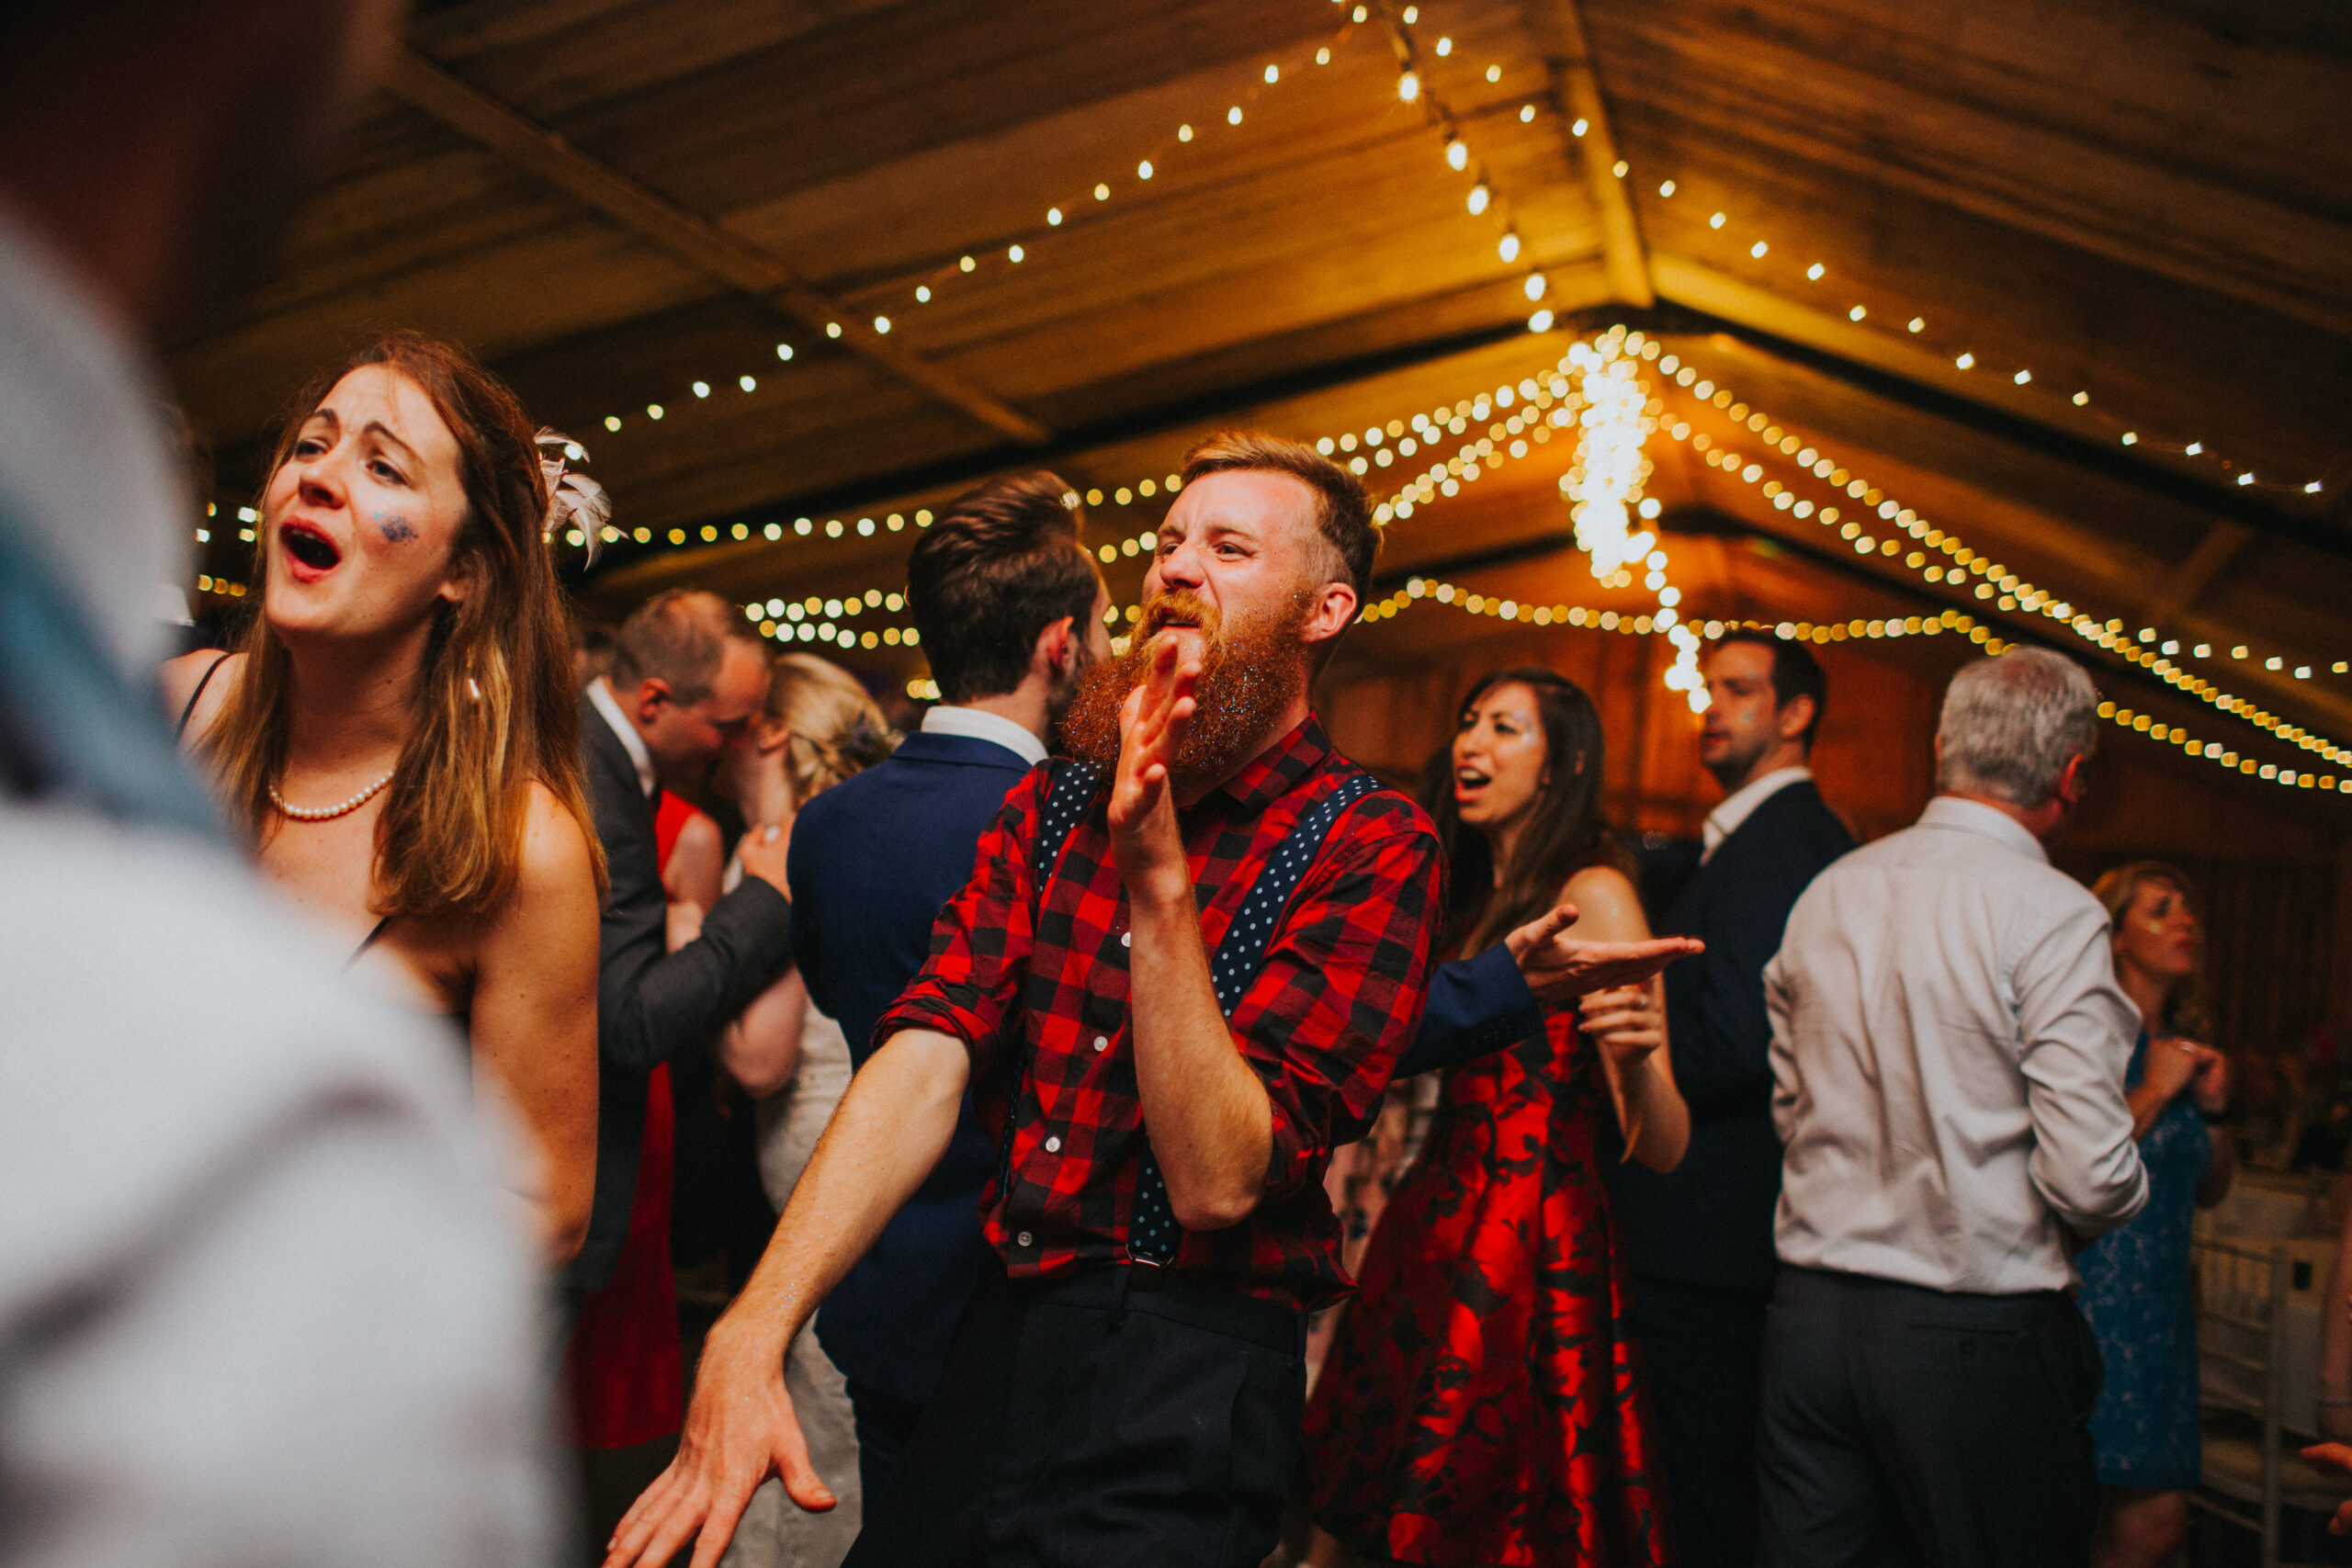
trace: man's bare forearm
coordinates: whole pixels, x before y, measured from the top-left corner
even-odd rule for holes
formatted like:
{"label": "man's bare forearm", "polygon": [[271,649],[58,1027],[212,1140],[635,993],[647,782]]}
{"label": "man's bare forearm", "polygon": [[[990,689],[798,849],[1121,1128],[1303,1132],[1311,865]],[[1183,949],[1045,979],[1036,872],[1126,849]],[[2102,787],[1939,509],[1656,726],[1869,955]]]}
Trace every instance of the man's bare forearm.
{"label": "man's bare forearm", "polygon": [[1179,1223],[1191,1229],[1217,1229],[1246,1219],[1261,1199],[1272,1141],[1272,1109],[1262,1084],[1236,1047],[1213,985],[1196,904],[1188,886],[1178,896],[1131,898],[1131,1016],[1142,1114]]}
{"label": "man's bare forearm", "polygon": [[712,1331],[713,1339],[728,1339],[778,1357],[821,1302],[871,1247],[888,1221],[926,1179],[948,1146],[969,1076],[969,1056],[963,1042],[944,1032],[915,1029],[894,1034],[855,1077],[818,1145],[752,1278]]}

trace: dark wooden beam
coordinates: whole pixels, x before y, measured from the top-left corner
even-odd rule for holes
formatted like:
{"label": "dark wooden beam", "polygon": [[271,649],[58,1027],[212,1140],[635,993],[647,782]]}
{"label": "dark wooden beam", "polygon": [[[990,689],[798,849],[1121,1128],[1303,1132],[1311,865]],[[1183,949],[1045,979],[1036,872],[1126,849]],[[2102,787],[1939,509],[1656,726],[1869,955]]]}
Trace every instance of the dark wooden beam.
{"label": "dark wooden beam", "polygon": [[[1630,306],[1646,308],[1657,298],[1638,221],[1623,177],[1616,171],[1622,156],[1577,0],[1523,0],[1521,13],[1550,72],[1570,159],[1581,166],[1600,229],[1604,262],[1615,298]],[[1578,121],[1586,127],[1580,138],[1571,132]]]}
{"label": "dark wooden beam", "polygon": [[2244,553],[2257,536],[2254,530],[2239,524],[2225,521],[2215,523],[2189,556],[2177,564],[2140,607],[2143,622],[2158,626],[2166,624],[2188,608],[2213,581]]}
{"label": "dark wooden beam", "polygon": [[408,48],[396,46],[384,82],[390,91],[409,105],[496,153],[515,166],[551,184],[697,271],[775,308],[1016,443],[1034,445],[1048,441],[1051,431],[995,397],[898,345],[855,313],[816,288],[783,260],[581,152],[561,136],[532,121]]}

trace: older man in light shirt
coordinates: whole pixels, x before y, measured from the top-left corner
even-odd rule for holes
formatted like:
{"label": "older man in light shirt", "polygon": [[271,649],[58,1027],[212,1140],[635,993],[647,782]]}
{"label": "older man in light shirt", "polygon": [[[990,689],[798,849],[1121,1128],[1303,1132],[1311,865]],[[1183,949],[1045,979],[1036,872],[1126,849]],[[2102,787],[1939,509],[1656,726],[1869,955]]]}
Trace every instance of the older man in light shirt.
{"label": "older man in light shirt", "polygon": [[2042,846],[2079,801],[2098,696],[2081,669],[2054,653],[2021,649],[1962,669],[1949,689],[1936,741],[1940,791],[1916,826],[1843,858],[1799,900],[1765,982],[1773,1027],[1774,1119],[1786,1150],[1775,1241],[1783,1267],[1767,1329],[1760,1463],[1765,1562],[1822,1568],[1843,1563],[2080,1564],[2087,1560],[2098,1498],[2086,1421],[2098,1389],[2098,1350],[2070,1295],[2069,1247],[2129,1220],[2146,1201],[2123,1078],[2140,1019],[2111,974],[2108,918],[2088,891],[2050,865]]}

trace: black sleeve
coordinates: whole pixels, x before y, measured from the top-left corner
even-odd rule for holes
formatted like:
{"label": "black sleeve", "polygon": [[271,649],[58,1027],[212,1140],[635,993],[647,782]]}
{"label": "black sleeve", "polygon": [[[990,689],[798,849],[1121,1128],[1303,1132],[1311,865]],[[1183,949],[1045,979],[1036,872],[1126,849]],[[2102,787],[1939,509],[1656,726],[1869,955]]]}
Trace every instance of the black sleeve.
{"label": "black sleeve", "polygon": [[1665,974],[1671,1066],[1678,1086],[1695,1110],[1712,1103],[1738,1102],[1770,1089],[1770,1032],[1762,972],[1778,951],[1793,905],[1827,860],[1803,844],[1785,840],[1720,867],[1704,929],[1689,932],[1706,942],[1706,952],[1669,965]]}
{"label": "black sleeve", "polygon": [[1391,1077],[1400,1078],[1461,1064],[1507,1048],[1544,1030],[1543,1011],[1507,947],[1499,942],[1474,959],[1441,964],[1432,975],[1420,1027],[1413,1042],[1400,1058]]}
{"label": "black sleeve", "polygon": [[674,953],[666,953],[666,907],[650,812],[591,766],[591,784],[597,828],[607,855],[611,894],[600,931],[599,1053],[610,1066],[640,1071],[707,1045],[790,961],[790,906],[785,896],[761,879],[748,877],[706,914],[701,936]]}

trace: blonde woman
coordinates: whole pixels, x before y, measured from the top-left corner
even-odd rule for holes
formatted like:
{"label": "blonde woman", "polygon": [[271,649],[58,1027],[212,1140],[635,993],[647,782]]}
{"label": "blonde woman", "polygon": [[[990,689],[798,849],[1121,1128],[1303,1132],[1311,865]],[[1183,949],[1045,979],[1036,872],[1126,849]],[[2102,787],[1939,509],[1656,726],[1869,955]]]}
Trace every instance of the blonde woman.
{"label": "blonde woman", "polygon": [[604,866],[582,785],[567,620],[544,542],[552,499],[532,424],[511,392],[459,349],[404,332],[378,337],[306,392],[277,447],[262,502],[254,570],[261,607],[235,653],[198,652],[165,666],[165,694],[180,707],[182,738],[212,770],[229,811],[250,833],[264,874],[347,953],[354,979],[454,1022],[468,1042],[477,1079],[514,1109],[530,1146],[514,1183],[551,1268],[571,1259],[583,1241],[593,1196],[597,1097],[595,997]]}
{"label": "blonde woman", "polygon": [[[818,794],[888,755],[897,739],[872,698],[849,672],[814,655],[793,652],[776,657],[764,706],[753,723],[750,744],[723,761],[720,783],[739,806],[748,834],[789,829],[798,810]],[[767,1199],[781,1212],[853,1075],[849,1048],[840,1024],[813,1007],[797,966],[786,970],[723,1032],[718,1047],[719,1063],[756,1101],[760,1169]],[[788,1500],[776,1481],[765,1483],[745,1513],[724,1562],[735,1568],[829,1568],[844,1555],[857,1534],[862,1514],[854,1420],[844,1382],[809,1332],[797,1338],[786,1361],[787,1383],[810,1446],[811,1461],[840,1503],[830,1514],[806,1514]],[[729,865],[729,884],[741,871]]]}
{"label": "blonde woman", "polygon": [[2110,916],[2115,980],[2140,1010],[2143,1025],[2126,1075],[2127,1098],[2149,1187],[2149,1201],[2136,1218],[2094,1241],[2077,1258],[2083,1312],[2098,1340],[2105,1374],[2089,1425],[2104,1495],[2100,1568],[2153,1568],[2174,1561],[2188,1533],[2188,1495],[2201,1476],[2198,1352],[2190,1292],[2190,1242],[2194,1210],[2224,1197],[2234,1163],[2229,1140],[2212,1138],[2205,1125],[2227,1106],[2227,1061],[2200,1038],[2210,1032],[2199,993],[2201,939],[2190,879],[2170,864],[2144,860],[2109,870],[2092,888]]}

